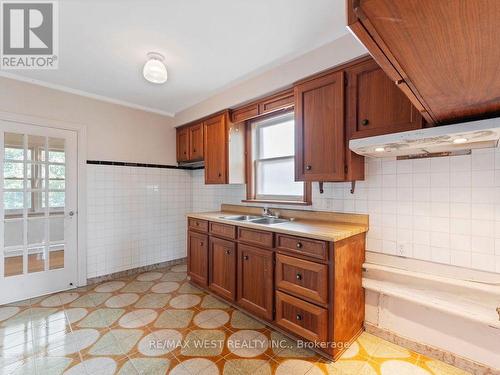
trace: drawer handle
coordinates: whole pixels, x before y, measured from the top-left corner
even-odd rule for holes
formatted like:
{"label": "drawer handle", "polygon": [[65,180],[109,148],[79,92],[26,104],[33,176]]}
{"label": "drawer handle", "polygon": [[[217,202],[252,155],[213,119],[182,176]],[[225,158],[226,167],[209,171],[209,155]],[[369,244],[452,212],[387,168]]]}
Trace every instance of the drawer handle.
{"label": "drawer handle", "polygon": [[225,252],[228,256],[229,254],[230,256],[231,252],[230,250],[226,250]]}
{"label": "drawer handle", "polygon": [[199,226],[199,222],[195,222],[195,225],[198,226]]}
{"label": "drawer handle", "polygon": [[296,279],[298,280],[302,280],[302,275],[299,273],[296,274]]}
{"label": "drawer handle", "polygon": [[296,247],[297,249],[301,249],[303,247],[302,243],[298,242],[297,241]]}
{"label": "drawer handle", "polygon": [[312,167],[311,165],[307,165],[306,168],[307,171],[309,171],[313,168]]}
{"label": "drawer handle", "polygon": [[302,315],[298,314],[296,316],[296,320],[301,321],[302,319]]}
{"label": "drawer handle", "polygon": [[248,260],[249,258],[248,254],[247,256],[246,254],[243,258],[244,260]]}
{"label": "drawer handle", "polygon": [[367,119],[363,119],[361,122],[361,123],[363,126],[367,126],[369,124],[369,120]]}

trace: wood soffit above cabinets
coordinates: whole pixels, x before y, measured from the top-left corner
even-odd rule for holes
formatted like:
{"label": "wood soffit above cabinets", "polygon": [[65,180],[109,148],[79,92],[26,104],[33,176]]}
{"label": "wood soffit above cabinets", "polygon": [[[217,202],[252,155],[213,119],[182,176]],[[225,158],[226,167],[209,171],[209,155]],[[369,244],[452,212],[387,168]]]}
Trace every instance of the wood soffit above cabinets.
{"label": "wood soffit above cabinets", "polygon": [[231,110],[231,120],[236,123],[245,121],[282,110],[290,109],[294,104],[294,96],[293,89],[291,88],[263,98],[236,108]]}
{"label": "wood soffit above cabinets", "polygon": [[500,116],[500,76],[498,72],[500,53],[498,46],[498,31],[500,27],[500,0],[452,0],[448,1],[426,0],[407,0],[403,1],[383,0],[347,0],[348,27],[365,46],[392,81],[396,82],[400,88],[429,123],[440,125],[490,117]]}

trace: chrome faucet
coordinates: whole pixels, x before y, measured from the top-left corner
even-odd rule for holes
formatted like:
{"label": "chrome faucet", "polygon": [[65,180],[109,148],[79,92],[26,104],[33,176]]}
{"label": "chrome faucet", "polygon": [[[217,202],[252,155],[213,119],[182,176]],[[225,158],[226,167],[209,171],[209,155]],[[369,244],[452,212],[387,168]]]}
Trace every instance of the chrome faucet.
{"label": "chrome faucet", "polygon": [[279,212],[274,212],[266,206],[264,206],[263,209],[263,216],[273,218],[279,218]]}

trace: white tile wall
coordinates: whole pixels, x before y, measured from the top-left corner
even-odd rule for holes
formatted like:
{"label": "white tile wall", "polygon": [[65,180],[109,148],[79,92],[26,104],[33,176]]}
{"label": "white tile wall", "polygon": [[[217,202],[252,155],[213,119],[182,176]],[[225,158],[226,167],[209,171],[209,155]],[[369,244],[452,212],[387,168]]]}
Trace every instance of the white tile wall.
{"label": "white tile wall", "polygon": [[[357,182],[355,194],[350,194],[350,183],[325,184],[325,194],[319,195],[317,183],[313,188],[313,205],[304,209],[365,213],[370,214],[370,230],[367,236],[367,250],[500,273],[500,148],[473,151],[472,155],[397,161],[393,159],[366,159],[366,180]],[[203,171],[192,171],[192,211],[217,210],[221,203],[239,203],[245,196],[245,185],[225,186],[204,186],[203,181]]]}
{"label": "white tile wall", "polygon": [[191,171],[171,169],[162,169],[116,166],[87,165],[88,181],[88,232],[87,265],[89,278],[151,264],[184,257],[186,253],[186,225],[185,214],[191,210]]}

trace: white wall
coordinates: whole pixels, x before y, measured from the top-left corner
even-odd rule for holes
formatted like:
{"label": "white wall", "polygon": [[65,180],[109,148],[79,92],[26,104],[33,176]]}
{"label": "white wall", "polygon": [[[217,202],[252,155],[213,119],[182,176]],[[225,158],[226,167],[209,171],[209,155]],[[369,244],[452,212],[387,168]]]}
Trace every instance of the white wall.
{"label": "white wall", "polygon": [[219,89],[217,93],[210,98],[175,115],[175,127],[221,110],[233,107],[289,86],[294,82],[318,72],[325,70],[365,54],[367,50],[350,34],[346,34],[338,39],[288,62],[275,67],[265,72],[233,85]]}
{"label": "white wall", "polygon": [[117,166],[88,165],[88,230],[87,273],[90,278],[143,266],[186,257],[186,213],[191,210],[191,180],[190,171],[183,170]]}
{"label": "white wall", "polygon": [[88,147],[87,156],[89,160],[100,160],[123,161],[162,164],[176,164],[175,143],[175,130],[169,125],[173,122],[171,118],[89,98],[23,82],[0,77],[0,111],[83,124],[87,126]]}

